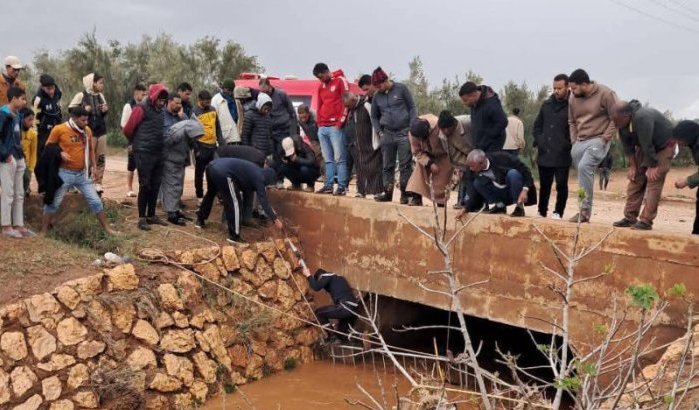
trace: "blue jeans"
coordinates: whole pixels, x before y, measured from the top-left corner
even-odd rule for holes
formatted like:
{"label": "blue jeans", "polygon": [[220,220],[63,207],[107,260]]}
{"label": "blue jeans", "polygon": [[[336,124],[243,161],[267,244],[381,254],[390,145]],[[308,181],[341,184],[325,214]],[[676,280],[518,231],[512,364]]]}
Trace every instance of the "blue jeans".
{"label": "blue jeans", "polygon": [[326,175],[325,187],[332,187],[337,172],[338,189],[347,189],[346,185],[348,178],[348,171],[346,165],[348,153],[346,147],[343,132],[335,127],[319,127],[318,135],[321,146],[321,150],[325,161],[325,177]]}
{"label": "blue jeans", "polygon": [[89,179],[85,170],[76,171],[60,168],[58,173],[63,183],[58,189],[55,194],[52,205],[44,205],[44,214],[53,214],[57,212],[63,200],[66,193],[70,188],[74,187],[81,192],[92,211],[97,214],[103,211],[103,206],[102,201],[97,192],[94,186],[93,181]]}
{"label": "blue jeans", "polygon": [[282,164],[281,169],[281,175],[289,179],[293,185],[298,185],[305,183],[312,186],[320,175],[318,168],[305,165],[296,165]]}
{"label": "blue jeans", "polygon": [[490,178],[480,175],[476,177],[473,183],[475,189],[485,200],[489,204],[501,204],[505,206],[516,203],[519,196],[523,188],[523,178],[521,173],[514,169],[510,169],[506,175],[506,187],[497,187]]}

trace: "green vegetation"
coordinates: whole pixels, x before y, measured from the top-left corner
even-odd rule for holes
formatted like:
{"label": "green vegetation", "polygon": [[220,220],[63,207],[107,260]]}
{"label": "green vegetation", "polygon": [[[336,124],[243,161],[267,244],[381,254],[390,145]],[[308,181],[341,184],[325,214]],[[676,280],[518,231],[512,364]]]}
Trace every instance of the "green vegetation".
{"label": "green vegetation", "polygon": [[[70,218],[66,218],[59,223],[55,224],[53,229],[50,234],[52,238],[68,243],[95,250],[99,253],[112,252],[118,254],[122,254],[127,244],[127,237],[120,235],[108,235],[101,226],[93,213],[88,209],[83,209],[78,211]],[[122,211],[118,204],[107,201],[105,204],[105,214],[110,222],[114,222],[120,219],[120,215]]]}
{"label": "green vegetation", "polygon": [[655,303],[659,300],[659,296],[656,290],[652,285],[648,284],[640,284],[638,285],[632,285],[627,288],[627,294],[631,297],[633,304],[640,307],[645,310],[651,309]]}

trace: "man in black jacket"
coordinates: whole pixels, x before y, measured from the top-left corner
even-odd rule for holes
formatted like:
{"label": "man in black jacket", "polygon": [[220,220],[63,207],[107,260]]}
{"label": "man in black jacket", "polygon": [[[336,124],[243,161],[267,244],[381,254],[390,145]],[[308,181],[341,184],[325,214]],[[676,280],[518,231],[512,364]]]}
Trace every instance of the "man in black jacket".
{"label": "man in black jacket", "polygon": [[498,95],[489,87],[485,85],[477,85],[470,81],[463,84],[458,92],[464,106],[471,108],[471,124],[474,147],[488,153],[502,150],[506,137],[506,129],[508,122],[507,117],[503,109]]}
{"label": "man in black jacket", "polygon": [[358,305],[355,295],[346,278],[338,274],[319,269],[312,275],[307,267],[304,264],[303,273],[308,280],[310,287],[315,291],[319,291],[324,290],[329,293],[334,304],[320,307],[315,310],[315,315],[322,326],[330,326],[330,319],[337,319],[338,322],[336,330],[340,335],[339,339],[348,340],[350,330],[350,326],[356,317],[356,312]]}
{"label": "man in black jacket", "polygon": [[[278,156],[281,151],[281,141],[290,135],[294,135],[298,134],[298,127],[296,113],[290,98],[282,89],[272,86],[269,78],[264,78],[259,81],[260,91],[270,96],[272,100],[272,110],[270,113],[270,117],[272,124],[272,137],[274,164],[276,171],[280,173],[282,161],[282,158]],[[280,175],[277,184],[278,189],[283,187],[283,177]]]}
{"label": "man in black jacket", "polygon": [[314,192],[314,184],[320,175],[320,171],[315,158],[315,154],[310,146],[301,140],[297,134],[289,137],[284,138],[278,152],[278,157],[281,158],[282,163],[280,168],[282,176],[287,178],[292,182],[291,190],[301,190],[301,184],[307,184],[307,192]]}
{"label": "man in black jacket", "polygon": [[[529,169],[517,157],[505,152],[486,153],[478,148],[471,151],[467,157],[467,162],[470,170],[474,176],[473,185],[474,191],[484,199],[486,203],[493,206],[488,212],[492,214],[505,214],[507,205],[517,204],[511,215],[517,217],[525,216],[524,206],[536,204],[536,195],[533,178]],[[465,211],[471,208],[466,206]]]}
{"label": "man in black jacket", "polygon": [[207,190],[197,214],[196,228],[204,228],[206,219],[209,217],[214,200],[219,194],[224,206],[224,210],[228,227],[229,236],[228,241],[232,243],[239,243],[243,242],[240,236],[240,227],[243,215],[251,214],[253,193],[257,195],[258,200],[265,213],[273,222],[277,229],[283,230],[283,225],[270,205],[267,197],[266,186],[274,184],[277,176],[275,171],[270,168],[261,168],[249,161],[235,158],[221,158],[211,162],[206,170]]}
{"label": "man in black jacket", "polygon": [[544,102],[534,123],[534,137],[533,146],[538,148],[537,161],[540,179],[540,190],[538,210],[539,216],[547,217],[548,208],[552,185],[555,177],[557,197],[552,219],[561,219],[565,209],[568,196],[568,180],[570,167],[572,162],[571,153],[570,127],[568,121],[568,101],[569,97],[568,78],[566,74],[559,74],[553,80],[553,94]]}
{"label": "man in black jacket", "polygon": [[272,136],[272,122],[270,117],[270,113],[273,108],[273,104],[271,99],[266,93],[260,93],[254,107],[244,113],[244,124],[241,139],[243,145],[251,146],[261,151],[267,156],[272,155],[273,151]]}
{"label": "man in black jacket", "polygon": [[37,91],[36,95],[33,100],[33,106],[37,121],[38,121],[37,130],[38,135],[37,158],[40,159],[47,139],[52,128],[62,122],[62,114],[60,101],[62,97],[62,93],[59,87],[57,86],[53,77],[47,74],[42,74],[39,79],[40,83],[40,87]]}

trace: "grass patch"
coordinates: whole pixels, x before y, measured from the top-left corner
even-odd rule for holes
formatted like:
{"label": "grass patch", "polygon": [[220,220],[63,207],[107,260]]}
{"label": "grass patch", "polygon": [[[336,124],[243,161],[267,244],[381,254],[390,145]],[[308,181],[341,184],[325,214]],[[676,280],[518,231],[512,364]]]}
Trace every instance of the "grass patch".
{"label": "grass patch", "polygon": [[128,141],[124,135],[119,131],[110,131],[107,135],[107,145],[110,147],[124,148],[128,146]]}
{"label": "grass patch", "polygon": [[[56,224],[50,234],[52,238],[63,242],[76,245],[85,248],[93,249],[99,253],[111,252],[122,254],[125,250],[128,238],[122,235],[108,235],[101,226],[95,215],[88,210],[84,209],[76,213],[73,218],[67,219],[58,224]],[[121,217],[122,209],[116,204],[105,202],[105,215],[110,222],[118,221]]]}

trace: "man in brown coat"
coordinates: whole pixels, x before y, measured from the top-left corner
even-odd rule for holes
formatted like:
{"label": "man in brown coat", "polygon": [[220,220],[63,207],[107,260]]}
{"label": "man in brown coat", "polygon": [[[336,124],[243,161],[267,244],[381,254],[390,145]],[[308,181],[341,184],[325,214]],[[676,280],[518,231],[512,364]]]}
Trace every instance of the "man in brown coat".
{"label": "man in brown coat", "polygon": [[[437,117],[431,114],[418,117],[412,121],[409,136],[411,150],[416,162],[416,166],[408,182],[406,192],[418,194],[424,197],[432,198],[430,190],[430,177],[434,194],[434,202],[439,206],[444,206],[448,198],[447,189],[453,173],[453,168],[449,160],[448,149],[446,141],[440,138],[440,130],[437,125]],[[419,206],[423,204],[421,200],[412,202],[409,204]]]}
{"label": "man in brown coat", "polygon": [[0,76],[0,107],[8,104],[7,93],[10,87],[18,87],[26,92],[26,86],[19,78],[19,74],[24,67],[19,59],[14,56],[7,56],[4,61],[5,71]]}
{"label": "man in brown coat", "polygon": [[615,92],[603,85],[591,82],[588,74],[583,69],[576,69],[569,77],[569,82],[571,93],[569,100],[569,114],[568,118],[572,147],[571,154],[574,165],[578,172],[578,185],[585,190],[585,195],[580,212],[570,219],[571,222],[589,222],[591,216],[594,180],[594,170],[608,153],[611,141],[616,133],[616,128],[612,119],[615,107],[618,102]]}

